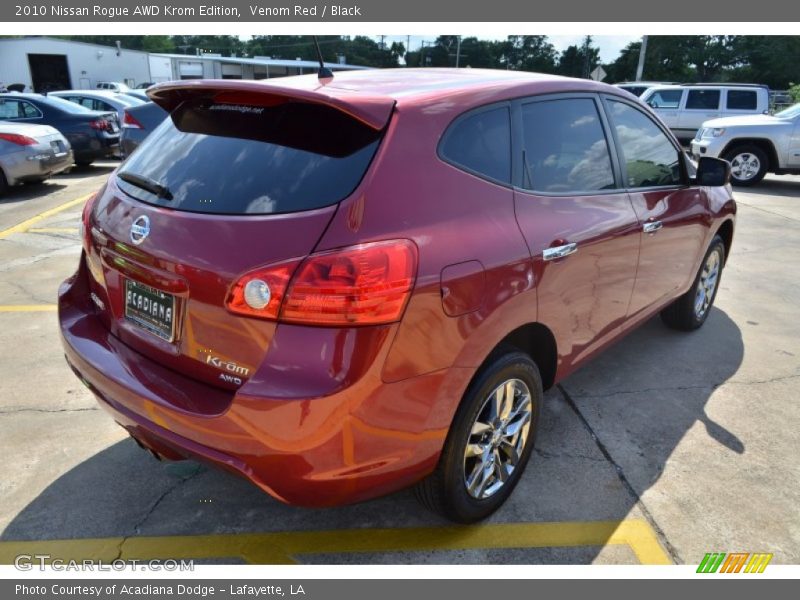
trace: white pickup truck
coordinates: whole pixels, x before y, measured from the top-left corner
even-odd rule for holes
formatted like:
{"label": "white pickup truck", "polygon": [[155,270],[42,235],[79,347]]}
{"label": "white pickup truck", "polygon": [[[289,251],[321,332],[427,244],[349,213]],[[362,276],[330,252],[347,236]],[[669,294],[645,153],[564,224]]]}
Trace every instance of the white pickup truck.
{"label": "white pickup truck", "polygon": [[734,185],[747,186],[756,184],[769,172],[777,174],[800,174],[800,102],[774,115],[760,115],[714,119],[704,122],[691,143],[691,153],[697,159],[703,156],[723,158],[732,163],[731,180]]}

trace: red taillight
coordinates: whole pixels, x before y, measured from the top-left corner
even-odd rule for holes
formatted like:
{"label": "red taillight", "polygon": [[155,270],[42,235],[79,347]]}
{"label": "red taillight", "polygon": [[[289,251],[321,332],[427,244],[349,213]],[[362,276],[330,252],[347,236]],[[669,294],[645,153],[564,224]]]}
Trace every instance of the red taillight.
{"label": "red taillight", "polygon": [[[417,267],[417,247],[407,239],[365,244],[311,255],[298,266],[299,260],[258,270],[243,276],[231,290],[227,304],[229,310],[245,315],[301,324],[335,326],[371,325],[395,322],[401,317],[414,285]],[[252,280],[268,281],[271,295],[269,303],[262,309],[255,309],[245,300],[245,286]]]}
{"label": "red taillight", "polygon": [[126,128],[139,129],[145,129],[140,122],[128,112],[127,108],[124,112],[122,127]]}
{"label": "red taillight", "polygon": [[96,200],[101,193],[98,191],[86,200],[83,210],[81,220],[80,234],[84,245],[84,249],[88,250],[90,245],[91,235],[90,217],[93,206]]}
{"label": "red taillight", "polygon": [[101,131],[112,131],[113,128],[111,122],[105,119],[100,118],[89,122],[89,126],[93,129]]}
{"label": "red taillight", "polygon": [[38,144],[36,140],[30,137],[20,134],[16,134],[0,133],[0,139],[4,140],[11,143],[22,146],[26,146]]}
{"label": "red taillight", "polygon": [[[290,279],[295,271],[301,259],[290,261],[274,265],[253,271],[245,275],[238,280],[229,293],[226,305],[229,310],[239,314],[270,319],[277,319],[283,298]],[[245,289],[248,283],[258,280],[265,282],[268,286],[270,294],[269,302],[262,308],[254,308],[245,301]]]}

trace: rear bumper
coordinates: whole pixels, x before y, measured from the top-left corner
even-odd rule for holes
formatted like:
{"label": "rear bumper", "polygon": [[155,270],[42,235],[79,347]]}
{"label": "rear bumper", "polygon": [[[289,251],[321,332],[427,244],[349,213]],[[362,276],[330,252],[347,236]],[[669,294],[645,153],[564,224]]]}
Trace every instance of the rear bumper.
{"label": "rear bumper", "polygon": [[[448,369],[390,384],[381,381],[380,372],[394,329],[379,338],[371,359],[355,381],[345,382],[329,394],[320,394],[318,365],[311,364],[283,377],[287,369],[272,368],[269,352],[262,367],[234,394],[178,374],[135,352],[110,334],[97,316],[88,294],[83,260],[79,272],[59,289],[59,320],[66,359],[74,371],[95,394],[103,408],[141,444],[170,459],[190,457],[212,463],[245,477],[279,500],[295,505],[324,506],[355,502],[383,495],[408,486],[431,472],[437,461],[459,398],[473,373],[472,369]],[[312,335],[305,330],[304,342],[313,344]],[[304,397],[303,390],[317,390]],[[324,336],[325,328],[315,328]]]}
{"label": "rear bumper", "polygon": [[2,168],[7,180],[10,185],[35,180],[41,180],[64,171],[72,166],[74,162],[74,157],[71,150],[59,156],[54,154],[49,146],[35,145],[16,153],[4,156],[2,162]]}

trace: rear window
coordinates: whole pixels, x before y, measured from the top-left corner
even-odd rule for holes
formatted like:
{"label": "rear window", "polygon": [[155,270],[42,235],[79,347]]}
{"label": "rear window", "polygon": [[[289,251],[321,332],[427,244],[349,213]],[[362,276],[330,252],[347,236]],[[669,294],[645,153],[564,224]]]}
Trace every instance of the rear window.
{"label": "rear window", "polygon": [[703,110],[715,110],[719,109],[720,101],[720,90],[699,89],[689,91],[686,104],[686,109]]}
{"label": "rear window", "polygon": [[757,94],[755,91],[745,90],[728,90],[727,95],[727,109],[736,110],[757,110]]}
{"label": "rear window", "polygon": [[333,108],[308,103],[286,102],[271,106],[259,106],[215,103],[212,99],[182,104],[151,134],[119,170],[117,183],[125,193],[144,202],[183,211],[223,214],[271,214],[303,211],[335,204],[350,195],[364,175],[375,153],[382,134]]}
{"label": "rear window", "polygon": [[440,150],[442,158],[464,169],[505,184],[509,184],[511,177],[511,146],[510,119],[508,107],[501,107],[476,111],[456,121],[445,134]]}

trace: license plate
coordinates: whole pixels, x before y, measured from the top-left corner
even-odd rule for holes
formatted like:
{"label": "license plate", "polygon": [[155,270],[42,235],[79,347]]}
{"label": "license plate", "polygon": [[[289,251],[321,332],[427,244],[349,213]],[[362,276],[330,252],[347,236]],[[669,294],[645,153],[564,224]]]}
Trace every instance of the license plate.
{"label": "license plate", "polygon": [[135,325],[171,343],[174,339],[175,305],[174,296],[149,286],[130,279],[125,279],[125,318]]}
{"label": "license plate", "polygon": [[55,141],[51,141],[51,147],[56,157],[66,154],[65,148],[62,142],[57,140]]}

